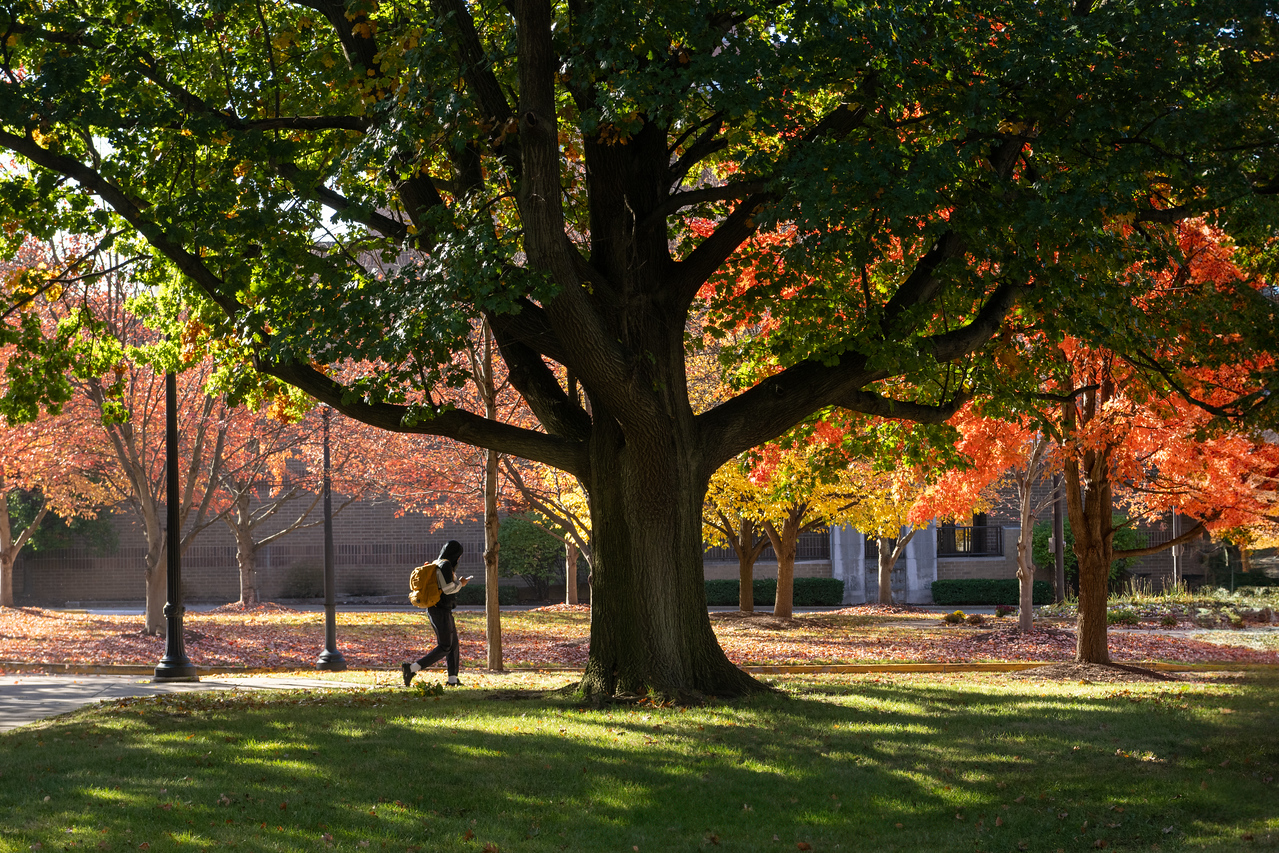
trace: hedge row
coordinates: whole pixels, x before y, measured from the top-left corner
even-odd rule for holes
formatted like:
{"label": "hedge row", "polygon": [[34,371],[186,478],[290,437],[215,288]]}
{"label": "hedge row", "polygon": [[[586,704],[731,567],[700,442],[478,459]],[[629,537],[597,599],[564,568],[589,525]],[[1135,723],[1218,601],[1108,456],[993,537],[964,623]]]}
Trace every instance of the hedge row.
{"label": "hedge row", "polygon": [[[1019,581],[1015,579],[954,579],[933,581],[931,585],[934,604],[942,605],[964,604],[973,605],[1017,605],[1019,601]],[[1053,589],[1050,583],[1042,581],[1033,581],[1033,603],[1037,605],[1048,604],[1053,601]]]}
{"label": "hedge row", "polygon": [[[844,582],[838,579],[801,577],[793,579],[793,605],[798,606],[837,606],[842,603]],[[705,582],[707,606],[735,606],[739,604],[739,580],[710,580]],[[777,584],[776,579],[755,579],[752,586],[754,606],[774,605]]]}
{"label": "hedge row", "polygon": [[[472,586],[468,585],[456,593],[456,603],[460,605],[473,606],[481,606],[485,604],[485,585]],[[514,605],[519,603],[519,592],[516,586],[500,585],[498,589],[498,600],[500,605]]]}

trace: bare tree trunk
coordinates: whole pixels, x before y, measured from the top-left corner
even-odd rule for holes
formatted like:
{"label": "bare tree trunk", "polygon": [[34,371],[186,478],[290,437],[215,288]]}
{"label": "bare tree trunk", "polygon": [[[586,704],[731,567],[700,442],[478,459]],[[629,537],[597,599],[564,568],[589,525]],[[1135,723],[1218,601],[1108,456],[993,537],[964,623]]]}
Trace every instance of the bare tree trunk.
{"label": "bare tree trunk", "polygon": [[165,554],[165,533],[148,538],[145,571],[145,581],[146,597],[143,633],[152,636],[164,636],[167,630],[167,621],[163,614],[163,607],[167,600],[167,562]]}
{"label": "bare tree trunk", "polygon": [[11,519],[9,513],[7,496],[3,489],[3,480],[0,478],[0,607],[15,607],[14,585],[14,569],[18,555],[42,522],[48,511],[47,504],[42,503],[41,507],[29,525],[14,538]]}
{"label": "bare tree trunk", "polygon": [[498,453],[490,450],[486,452],[485,481],[484,495],[485,543],[484,555],[486,588],[485,593],[487,653],[487,665],[490,670],[503,671],[503,658],[499,593],[499,522],[497,508],[497,477]]}
{"label": "bare tree trunk", "polygon": [[[1076,661],[1083,663],[1109,664],[1107,610],[1109,568],[1112,561],[1112,496],[1110,474],[1110,449],[1106,446],[1067,453],[1064,463],[1067,508],[1074,536],[1074,546],[1079,568],[1079,594]],[[1101,391],[1088,391],[1084,397],[1083,420],[1085,425],[1104,403],[1111,386],[1102,382]],[[1075,404],[1071,401],[1063,406],[1067,434],[1075,434],[1078,417]]]}
{"label": "bare tree trunk", "polygon": [[250,497],[247,488],[242,488],[235,496],[235,506],[223,518],[230,530],[236,543],[240,593],[238,604],[245,607],[254,606],[260,602],[260,595],[257,582],[256,565],[257,546],[253,539],[252,519],[250,513]]}
{"label": "bare tree trunk", "polygon": [[1019,581],[1019,628],[1024,632],[1033,632],[1033,589],[1034,569],[1030,554],[1032,531],[1029,525],[1034,522],[1023,520],[1018,542],[1018,560],[1017,577]]}
{"label": "bare tree trunk", "polygon": [[577,578],[578,549],[575,542],[569,537],[566,541],[566,604],[577,605],[579,601]]}
{"label": "bare tree trunk", "polygon": [[586,490],[591,503],[593,564],[590,654],[580,687],[586,696],[654,693],[673,698],[701,695],[737,696],[769,689],[733,664],[722,651],[708,619],[704,580],[701,514],[706,487],[685,455],[670,445],[667,434],[624,433],[598,400],[592,402],[596,420],[590,435],[590,472]]}
{"label": "bare tree trunk", "polygon": [[1055,602],[1059,604],[1065,602],[1066,592],[1066,584],[1064,564],[1064,517],[1065,513],[1061,474],[1053,474],[1053,514],[1052,519],[1054,563],[1054,580]]}
{"label": "bare tree trunk", "polygon": [[[484,488],[484,516],[485,546],[484,551],[487,666],[491,671],[503,671],[503,659],[499,591],[499,555],[498,476],[499,453],[488,449],[485,453]],[[486,418],[496,421],[499,415],[497,407],[497,393],[493,365],[493,335],[486,320],[481,324],[482,348],[478,355],[472,347],[472,376],[484,404]]]}
{"label": "bare tree trunk", "polygon": [[772,522],[764,522],[764,528],[774,549],[778,564],[778,573],[773,615],[777,617],[789,618],[793,615],[794,567],[798,537],[801,527],[801,522],[807,508],[801,504],[791,508],[779,531]]}
{"label": "bare tree trunk", "polygon": [[17,552],[11,549],[0,549],[0,607],[15,607],[14,592],[14,567],[16,562]]}
{"label": "bare tree trunk", "polygon": [[11,524],[8,507],[7,493],[2,489],[4,480],[0,479],[0,607],[14,607],[14,566],[18,552],[13,546],[11,538]]}
{"label": "bare tree trunk", "polygon": [[[752,556],[749,547],[736,548],[739,561],[739,611],[746,613],[753,613],[753,571],[755,560]],[[748,522],[744,520],[741,522],[742,538],[741,542],[745,543]]]}
{"label": "bare tree trunk", "polygon": [[896,549],[892,540],[882,536],[878,540],[878,604],[893,605],[891,583],[892,573],[896,560]]}
{"label": "bare tree trunk", "polygon": [[1032,490],[1039,473],[1037,462],[1041,452],[1037,448],[1025,470],[1017,475],[1020,502],[1019,515],[1019,536],[1017,546],[1017,576],[1019,583],[1019,629],[1024,632],[1033,632],[1033,592],[1034,570],[1031,553],[1034,519],[1034,507],[1032,497]]}

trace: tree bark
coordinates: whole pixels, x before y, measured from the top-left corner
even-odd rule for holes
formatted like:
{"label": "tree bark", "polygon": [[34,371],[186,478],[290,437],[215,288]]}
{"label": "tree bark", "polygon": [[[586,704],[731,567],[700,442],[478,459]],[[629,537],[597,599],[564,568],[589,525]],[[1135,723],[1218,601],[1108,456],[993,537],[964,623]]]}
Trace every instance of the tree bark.
{"label": "tree bark", "polygon": [[145,561],[145,577],[146,599],[143,633],[150,636],[164,636],[167,631],[167,621],[163,614],[163,607],[167,599],[167,560],[165,555],[166,533],[160,533],[153,537],[148,537],[148,546]]}
{"label": "tree bark", "polygon": [[[1066,455],[1063,466],[1068,516],[1072,527],[1079,572],[1079,593],[1076,660],[1082,663],[1109,664],[1107,610],[1109,569],[1112,562],[1113,506],[1109,447],[1104,445],[1094,448],[1078,449]],[[1100,393],[1096,390],[1085,393],[1082,412],[1077,413],[1074,401],[1063,405],[1067,435],[1074,435],[1080,414],[1085,424],[1104,403],[1110,388],[1109,383],[1102,382]]]}
{"label": "tree bark", "polygon": [[[499,553],[498,478],[499,452],[490,448],[485,453],[483,497],[485,542],[483,556],[485,567],[485,595],[487,668],[493,671],[503,671],[503,661],[499,591]],[[479,350],[471,349],[472,377],[484,405],[485,418],[490,421],[498,421],[497,394],[493,362],[494,337],[487,322],[482,322],[480,329],[482,340]]]}
{"label": "tree bark", "polygon": [[1061,473],[1053,474],[1053,512],[1052,519],[1054,563],[1054,601],[1059,604],[1065,602],[1066,590],[1066,583],[1064,565],[1064,496],[1062,490]]}
{"label": "tree bark", "polygon": [[[41,523],[48,511],[48,505],[43,503],[31,523],[14,538],[11,518],[9,514],[7,496],[4,490],[0,488],[0,607],[15,607],[14,578],[14,569],[18,555]],[[1,488],[4,480],[0,479]]]}
{"label": "tree bark", "polygon": [[1029,523],[1023,520],[1018,541],[1018,566],[1016,574],[1019,582],[1019,628],[1024,632],[1033,632],[1033,592],[1034,570],[1030,555],[1033,519]]}
{"label": "tree bark", "polygon": [[230,528],[236,543],[240,585],[240,596],[238,604],[245,607],[254,606],[260,602],[260,596],[257,580],[256,561],[257,545],[253,539],[252,518],[250,512],[250,496],[247,487],[241,489],[235,496],[234,506],[224,518]]}
{"label": "tree bark", "polygon": [[596,419],[590,442],[590,473],[587,488],[591,506],[594,554],[590,654],[580,689],[588,696],[643,695],[651,692],[675,700],[707,695],[733,696],[768,690],[729,661],[718,643],[708,619],[703,576],[701,510],[707,483],[696,473],[701,466],[692,452],[679,453],[670,443],[650,440],[638,430],[625,437],[597,400],[593,402]]}
{"label": "tree bark", "polygon": [[780,532],[771,521],[764,522],[764,528],[774,549],[778,565],[778,575],[773,613],[775,617],[790,618],[793,614],[794,565],[797,548],[797,542],[803,516],[808,508],[804,505],[791,506]]}
{"label": "tree bark", "polygon": [[577,605],[579,601],[577,582],[578,549],[575,542],[569,537],[566,541],[566,570],[565,574],[566,596],[566,605]]}
{"label": "tree bark", "polygon": [[739,521],[739,534],[737,547],[734,548],[739,561],[739,611],[746,613],[753,613],[753,569],[759,551],[754,540],[753,523],[744,518]]}
{"label": "tree bark", "polygon": [[483,555],[485,567],[485,600],[487,655],[487,667],[496,672],[504,669],[499,596],[499,523],[497,507],[497,479],[498,453],[490,450],[486,452],[484,499],[484,516],[485,546]]}
{"label": "tree bark", "polygon": [[892,589],[891,585],[892,573],[896,560],[896,551],[895,544],[889,538],[882,537],[878,538],[878,553],[877,557],[878,571],[878,604],[893,605]]}

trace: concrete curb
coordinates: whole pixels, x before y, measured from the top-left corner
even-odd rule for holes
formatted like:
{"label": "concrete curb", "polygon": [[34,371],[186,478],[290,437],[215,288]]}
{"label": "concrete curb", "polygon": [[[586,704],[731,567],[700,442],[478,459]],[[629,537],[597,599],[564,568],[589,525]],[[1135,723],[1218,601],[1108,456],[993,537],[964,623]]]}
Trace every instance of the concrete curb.
{"label": "concrete curb", "polygon": [[[1034,662],[944,663],[800,665],[786,666],[742,666],[742,670],[752,674],[891,673],[982,672],[1006,672],[1026,670],[1049,665],[1074,662],[1070,661],[1040,661]],[[1220,663],[1178,664],[1159,662],[1123,661],[1112,661],[1119,665],[1140,667],[1154,671],[1185,672],[1196,671],[1279,670],[1279,664],[1253,664],[1226,662]]]}

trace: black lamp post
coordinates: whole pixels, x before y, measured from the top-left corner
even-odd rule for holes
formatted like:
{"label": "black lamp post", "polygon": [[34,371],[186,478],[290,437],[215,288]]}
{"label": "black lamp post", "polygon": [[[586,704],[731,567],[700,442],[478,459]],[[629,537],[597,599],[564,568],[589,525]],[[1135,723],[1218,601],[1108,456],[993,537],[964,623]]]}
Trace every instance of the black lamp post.
{"label": "black lamp post", "polygon": [[165,651],[154,672],[154,680],[158,682],[199,681],[195,667],[187,657],[184,649],[180,554],[181,548],[180,495],[179,490],[176,375],[169,371],[166,375],[166,494],[167,601],[163,611],[167,621]]}
{"label": "black lamp post", "polygon": [[325,620],[325,649],[317,659],[316,669],[340,672],[348,667],[342,654],[336,647],[335,590],[335,578],[331,497],[329,426],[331,410],[326,404],[322,410],[323,438],[323,512],[324,558]]}

